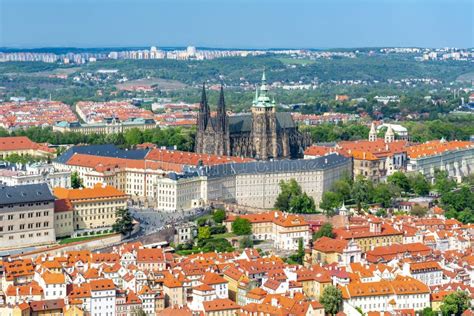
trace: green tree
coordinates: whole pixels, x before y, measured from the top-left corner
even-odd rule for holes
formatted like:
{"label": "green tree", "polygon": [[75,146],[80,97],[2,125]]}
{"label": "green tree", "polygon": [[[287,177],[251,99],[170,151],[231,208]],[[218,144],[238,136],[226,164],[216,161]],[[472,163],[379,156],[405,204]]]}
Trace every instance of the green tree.
{"label": "green tree", "polygon": [[381,204],[382,207],[386,208],[390,207],[392,203],[392,199],[396,196],[394,196],[395,193],[391,189],[389,184],[384,183],[380,183],[374,187],[374,202],[377,203]]}
{"label": "green tree", "polygon": [[434,188],[438,193],[442,195],[449,192],[455,188],[456,188],[456,183],[454,180],[450,179],[447,171],[441,170],[435,170],[434,181]]}
{"label": "green tree", "polygon": [[116,213],[116,218],[117,216],[116,222],[113,224],[112,229],[116,232],[118,232],[124,235],[129,236],[133,230],[133,219],[128,209],[118,209]]}
{"label": "green tree", "polygon": [[134,316],[147,316],[146,312],[141,308],[138,309],[138,310],[134,312]]}
{"label": "green tree", "polygon": [[319,207],[324,210],[327,216],[334,216],[335,214],[335,210],[342,202],[339,195],[336,193],[331,191],[327,191],[323,193],[323,194]]}
{"label": "green tree", "polygon": [[84,187],[83,185],[83,181],[80,177],[77,171],[74,171],[71,175],[71,185],[73,189],[76,189]]}
{"label": "green tree", "polygon": [[203,226],[198,228],[198,239],[203,240],[203,239],[207,239],[211,238],[211,231],[210,227],[207,226]]}
{"label": "green tree", "polygon": [[239,236],[246,235],[250,235],[252,232],[250,220],[238,217],[233,221],[232,226],[232,232]]}
{"label": "green tree", "polygon": [[224,238],[213,238],[209,239],[206,239],[198,240],[198,247],[204,252],[215,252],[213,251],[222,252],[227,252],[232,251],[234,250],[232,246],[228,240]]}
{"label": "green tree", "polygon": [[254,246],[254,242],[251,236],[249,235],[245,235],[247,236],[244,236],[240,239],[239,244],[240,248],[244,249],[247,248],[252,248]]}
{"label": "green tree", "polygon": [[459,316],[470,307],[470,298],[468,294],[464,291],[457,291],[444,297],[442,304],[440,308],[444,316],[445,315],[454,315]]}
{"label": "green tree", "polygon": [[300,186],[295,179],[291,179],[286,182],[282,180],[280,183],[280,192],[277,198],[275,203],[274,208],[285,212],[289,211],[291,207],[290,203],[292,198],[301,195],[302,191]]}
{"label": "green tree", "polygon": [[294,196],[290,199],[290,204],[289,202],[290,207],[289,212],[292,213],[314,213],[315,209],[315,206],[314,199],[306,194],[306,192],[304,192],[304,193],[300,195]]}
{"label": "green tree", "polygon": [[351,199],[351,185],[348,179],[342,179],[334,182],[332,186],[330,191],[331,191],[339,195],[339,199],[342,201],[347,201]]}
{"label": "green tree", "polygon": [[215,209],[213,213],[213,219],[215,223],[221,223],[225,220],[226,216],[226,214],[225,210],[221,209]]}
{"label": "green tree", "polygon": [[125,140],[127,145],[135,145],[143,143],[143,135],[142,131],[137,128],[133,128],[131,129],[126,131],[124,135]]}
{"label": "green tree", "polygon": [[360,212],[362,208],[362,204],[364,204],[369,203],[372,197],[372,186],[370,182],[366,179],[364,177],[358,176],[354,182],[351,193],[354,200],[356,202],[358,211]]}
{"label": "green tree", "polygon": [[431,307],[427,307],[423,309],[421,315],[424,316],[435,316],[439,315],[437,313],[433,311]]}
{"label": "green tree", "polygon": [[424,176],[420,173],[415,173],[417,174],[411,175],[408,177],[411,189],[411,191],[418,195],[423,196],[428,194],[430,190],[430,185]]}
{"label": "green tree", "polygon": [[421,217],[419,218],[426,216],[428,209],[425,207],[420,206],[419,204],[415,204],[412,208],[410,213],[414,216]]}
{"label": "green tree", "polygon": [[297,253],[290,256],[290,258],[292,261],[297,263],[301,265],[303,264],[304,257],[305,253],[304,248],[304,243],[302,238],[301,237],[298,241],[298,249]]}
{"label": "green tree", "polygon": [[324,307],[326,313],[332,315],[336,315],[342,308],[342,303],[343,303],[341,290],[334,286],[330,285],[326,287],[325,287],[323,292],[320,298],[320,302]]}
{"label": "green tree", "polygon": [[315,241],[320,238],[324,236],[330,238],[334,238],[335,236],[334,231],[333,233],[333,228],[332,224],[328,223],[324,223],[319,229],[319,230],[314,233],[313,236],[313,241]]}
{"label": "green tree", "polygon": [[396,171],[391,175],[387,177],[387,182],[393,184],[397,186],[404,192],[409,192],[410,190],[410,186],[409,181],[405,173],[404,173],[400,171]]}

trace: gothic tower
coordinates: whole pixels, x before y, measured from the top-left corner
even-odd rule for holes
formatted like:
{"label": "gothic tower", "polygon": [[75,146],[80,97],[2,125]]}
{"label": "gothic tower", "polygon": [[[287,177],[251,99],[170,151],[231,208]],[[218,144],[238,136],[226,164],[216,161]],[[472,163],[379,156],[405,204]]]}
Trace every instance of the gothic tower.
{"label": "gothic tower", "polygon": [[278,147],[275,103],[271,101],[267,94],[268,90],[266,83],[265,71],[263,72],[261,85],[259,89],[257,87],[255,98],[252,107],[252,123],[251,136],[253,144],[254,157],[261,160],[266,160],[270,158],[278,158]]}
{"label": "gothic tower", "polygon": [[195,152],[200,153],[204,153],[204,134],[206,130],[208,124],[210,120],[210,112],[207,100],[206,92],[205,88],[205,84],[203,84],[201,101],[198,116],[198,124],[196,136],[195,148]]}
{"label": "gothic tower", "polygon": [[220,94],[217,109],[217,115],[215,123],[216,141],[216,155],[230,155],[230,142],[229,127],[227,115],[226,110],[224,95],[223,87],[221,84]]}

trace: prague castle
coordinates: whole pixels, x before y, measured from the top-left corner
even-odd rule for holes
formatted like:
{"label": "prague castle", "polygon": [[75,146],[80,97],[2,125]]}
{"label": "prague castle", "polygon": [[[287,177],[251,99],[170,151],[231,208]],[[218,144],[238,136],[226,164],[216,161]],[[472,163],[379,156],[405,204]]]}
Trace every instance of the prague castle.
{"label": "prague castle", "polygon": [[205,88],[203,87],[202,97],[198,119],[198,128],[196,138],[195,152],[200,153],[233,156],[248,157],[262,160],[303,157],[304,150],[310,143],[310,138],[299,131],[290,113],[283,112],[277,113],[274,100],[272,101],[268,95],[268,89],[266,83],[265,73],[263,73],[261,87],[257,88],[250,113],[228,116],[226,112],[223,89],[221,88],[216,117],[211,117],[209,106],[207,100]]}

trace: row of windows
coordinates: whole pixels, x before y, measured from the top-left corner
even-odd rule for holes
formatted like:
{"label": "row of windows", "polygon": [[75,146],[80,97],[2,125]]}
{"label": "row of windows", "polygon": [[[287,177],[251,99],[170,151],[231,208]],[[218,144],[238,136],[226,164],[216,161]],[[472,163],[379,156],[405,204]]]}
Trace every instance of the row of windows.
{"label": "row of windows", "polygon": [[[47,236],[49,235],[49,232],[45,232],[42,234],[41,232],[37,232],[36,235],[36,237],[41,237],[42,235]],[[22,234],[19,236],[21,240],[26,238],[26,234]],[[33,233],[29,233],[28,236],[28,238],[33,238],[34,236],[34,234]],[[12,236],[9,236],[9,240],[15,240],[14,235],[10,235]],[[3,238],[3,236],[0,236],[0,238]]]}
{"label": "row of windows", "polygon": [[[26,226],[29,229],[37,228],[41,228],[41,222],[38,222],[36,223],[20,224],[19,226],[19,230],[24,230]],[[13,231],[14,229],[14,225],[8,225],[7,227],[7,231]],[[49,222],[45,221],[43,224],[43,227],[49,227]],[[3,232],[4,230],[4,226],[0,226],[0,232]]]}
{"label": "row of windows", "polygon": [[[48,205],[51,203],[49,202],[37,202],[35,203],[19,204],[16,206],[21,207],[25,207],[26,205],[30,207],[35,206]],[[15,205],[11,204],[12,205],[7,205],[6,207],[11,208],[15,207]],[[5,207],[6,206],[4,205],[0,205],[0,209]]]}
{"label": "row of windows", "polygon": [[[20,213],[18,214],[18,218],[20,219],[24,219],[25,217],[29,218],[45,216],[49,216],[49,211],[45,211],[41,212],[42,211],[36,211],[38,212]],[[15,214],[10,214],[5,217],[4,215],[0,215],[0,221],[7,220],[15,220],[16,218]]]}

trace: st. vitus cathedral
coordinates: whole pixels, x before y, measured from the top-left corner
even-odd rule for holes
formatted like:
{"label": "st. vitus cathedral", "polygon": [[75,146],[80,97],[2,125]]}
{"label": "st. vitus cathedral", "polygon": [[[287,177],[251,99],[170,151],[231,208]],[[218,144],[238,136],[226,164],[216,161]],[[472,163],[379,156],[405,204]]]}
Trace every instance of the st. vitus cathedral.
{"label": "st. vitus cathedral", "polygon": [[227,116],[223,88],[221,88],[216,117],[211,117],[206,95],[205,87],[203,87],[202,96],[198,118],[198,128],[196,136],[195,151],[199,153],[233,156],[248,157],[263,160],[273,159],[296,158],[302,157],[304,149],[310,145],[310,137],[298,131],[297,127],[290,113],[284,112],[276,112],[275,101],[270,100],[266,83],[265,73],[263,73],[261,87],[257,88],[250,113],[239,114]]}

